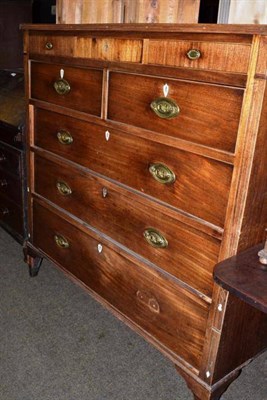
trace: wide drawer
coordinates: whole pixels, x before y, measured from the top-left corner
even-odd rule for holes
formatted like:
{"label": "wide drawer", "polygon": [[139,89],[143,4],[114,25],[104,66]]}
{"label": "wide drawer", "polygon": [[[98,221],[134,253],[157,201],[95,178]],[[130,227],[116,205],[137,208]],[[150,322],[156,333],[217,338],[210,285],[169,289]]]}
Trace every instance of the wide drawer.
{"label": "wide drawer", "polygon": [[142,52],[142,40],[134,39],[103,37],[98,37],[67,35],[63,36],[59,35],[46,35],[30,34],[29,41],[29,50],[30,54],[38,54],[52,56],[60,56],[76,58],[76,57],[83,58],[123,62],[141,62]]}
{"label": "wide drawer", "polygon": [[149,64],[155,64],[169,66],[173,66],[200,69],[239,73],[246,73],[248,69],[251,49],[251,43],[234,43],[202,40],[198,40],[197,35],[195,35],[195,40],[160,40],[150,39],[147,45],[146,59],[145,61]]}
{"label": "wide drawer", "polygon": [[21,152],[17,150],[13,149],[10,148],[0,143],[0,169],[8,171],[8,172],[16,175],[20,174],[21,168]]}
{"label": "wide drawer", "polygon": [[[175,137],[225,151],[234,152],[241,110],[243,95],[242,89],[175,80],[121,73],[110,72],[109,89],[108,118],[112,120],[158,132],[164,135]],[[177,115],[170,118],[171,110],[175,108],[172,104],[166,104],[169,98],[176,103],[176,108]],[[151,107],[160,111],[161,116],[158,116]]]}
{"label": "wide drawer", "polygon": [[21,208],[10,199],[6,197],[2,194],[0,192],[0,223],[4,224],[4,226],[22,236],[23,234],[23,213]]}
{"label": "wide drawer", "polygon": [[33,209],[33,244],[44,252],[53,260],[71,273],[115,308],[161,344],[193,366],[199,368],[203,346],[209,306],[201,299],[188,292],[172,282],[167,280],[144,265],[134,264],[121,254],[113,250],[90,234],[86,234],[82,231],[68,222],[34,202]]}
{"label": "wide drawer", "polygon": [[[132,194],[103,179],[96,177],[66,163],[54,162],[35,156],[35,192],[68,211],[130,249],[138,253],[198,290],[209,296],[212,294],[213,282],[212,276],[213,268],[217,261],[220,245],[220,241],[185,225],[158,210],[157,206],[154,202],[140,201],[140,197]],[[161,247],[164,239],[166,247]],[[154,237],[155,233],[163,235]],[[152,241],[153,237],[156,241]]]}
{"label": "wide drawer", "polygon": [[102,82],[102,70],[80,68],[76,67],[69,67],[64,65],[54,64],[47,64],[35,62],[31,62],[31,97],[35,99],[41,100],[87,113],[98,116],[101,116]]}
{"label": "wide drawer", "polygon": [[22,183],[19,177],[15,177],[9,174],[9,172],[5,170],[0,169],[0,193],[8,197],[16,203],[21,206],[22,206]]}
{"label": "wide drawer", "polygon": [[[147,140],[117,130],[109,129],[107,134],[107,128],[39,109],[37,109],[35,115],[35,144],[43,148],[118,181],[194,215],[219,226],[223,227],[232,173],[232,166],[200,156]],[[166,173],[175,178],[172,183],[160,183],[157,178]],[[60,140],[68,138],[72,143],[62,144],[58,139],[58,132],[60,132]],[[167,170],[166,165],[171,172]]]}

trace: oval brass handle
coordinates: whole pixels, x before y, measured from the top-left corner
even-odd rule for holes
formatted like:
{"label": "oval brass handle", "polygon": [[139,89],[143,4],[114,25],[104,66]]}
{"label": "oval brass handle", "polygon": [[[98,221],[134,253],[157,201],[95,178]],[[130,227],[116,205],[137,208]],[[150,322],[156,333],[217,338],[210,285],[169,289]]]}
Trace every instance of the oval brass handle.
{"label": "oval brass handle", "polygon": [[200,58],[201,56],[201,52],[197,49],[190,49],[187,53],[187,57],[191,60],[195,60]]}
{"label": "oval brass handle", "polygon": [[45,46],[46,49],[49,50],[53,49],[53,44],[51,42],[47,42]]}
{"label": "oval brass handle", "polygon": [[160,232],[153,228],[148,228],[143,232],[144,237],[148,243],[152,246],[156,248],[165,248],[168,246],[168,242],[167,240]]}
{"label": "oval brass handle", "polygon": [[170,119],[175,117],[180,113],[180,109],[179,107],[174,100],[166,97],[159,97],[151,102],[150,106],[157,116],[161,117],[159,118]]}
{"label": "oval brass handle", "polygon": [[149,167],[149,171],[153,177],[154,179],[163,184],[167,184],[174,183],[176,179],[176,177],[174,173],[170,168],[165,165],[161,163],[151,163]]}
{"label": "oval brass handle", "polygon": [[54,88],[59,95],[64,95],[69,93],[71,89],[70,85],[65,79],[61,79],[61,78],[54,82]]}
{"label": "oval brass handle", "polygon": [[73,143],[73,138],[70,133],[66,130],[61,130],[57,132],[57,136],[58,140],[61,144],[68,145],[72,143]]}
{"label": "oval brass handle", "polygon": [[0,162],[3,161],[7,160],[6,159],[6,156],[2,153],[0,155]]}
{"label": "oval brass handle", "polygon": [[64,249],[69,248],[69,243],[65,237],[61,235],[55,235],[54,238],[55,242],[57,246]]}
{"label": "oval brass handle", "polygon": [[9,214],[9,209],[7,208],[2,208],[1,210],[0,208],[0,212],[2,215],[6,215]]}
{"label": "oval brass handle", "polygon": [[2,179],[1,181],[0,179],[0,186],[2,187],[7,186],[7,182],[6,179]]}
{"label": "oval brass handle", "polygon": [[160,313],[160,306],[156,298],[149,293],[144,291],[138,290],[136,293],[137,299],[142,303],[147,306],[152,311],[156,313]]}
{"label": "oval brass handle", "polygon": [[67,196],[68,195],[72,194],[72,190],[68,184],[62,181],[58,181],[56,185],[57,189],[61,195]]}

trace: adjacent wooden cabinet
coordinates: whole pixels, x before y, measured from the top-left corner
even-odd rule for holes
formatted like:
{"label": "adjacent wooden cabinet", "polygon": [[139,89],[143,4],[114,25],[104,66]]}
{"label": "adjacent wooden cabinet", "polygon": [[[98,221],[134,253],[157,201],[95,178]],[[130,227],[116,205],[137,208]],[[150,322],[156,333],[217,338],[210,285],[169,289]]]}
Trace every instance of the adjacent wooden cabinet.
{"label": "adjacent wooden cabinet", "polygon": [[26,181],[25,158],[25,116],[26,106],[24,92],[24,77],[22,71],[16,71],[0,70],[0,101],[1,105],[0,110],[0,225],[12,235],[17,240],[21,243],[26,239]]}
{"label": "adjacent wooden cabinet", "polygon": [[84,285],[93,296],[171,359],[198,400],[218,400],[243,367],[267,347],[267,320],[265,314],[236,298],[213,282],[213,270],[216,263],[263,241],[267,220],[267,94],[266,90],[267,56],[267,26],[181,25],[106,24],[102,25],[24,25],[25,72],[28,89],[28,135],[27,144],[29,193],[28,197],[30,238],[25,242],[25,257],[32,275],[37,275],[42,258],[46,257]]}

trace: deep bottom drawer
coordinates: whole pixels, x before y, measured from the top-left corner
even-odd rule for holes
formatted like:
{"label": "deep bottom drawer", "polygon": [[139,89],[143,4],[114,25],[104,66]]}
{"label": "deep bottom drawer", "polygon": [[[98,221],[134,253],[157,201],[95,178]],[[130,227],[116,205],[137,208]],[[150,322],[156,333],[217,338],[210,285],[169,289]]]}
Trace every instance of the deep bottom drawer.
{"label": "deep bottom drawer", "polygon": [[71,273],[147,333],[151,337],[173,353],[182,358],[194,367],[199,368],[203,346],[209,305],[199,298],[144,265],[131,263],[127,258],[113,250],[105,243],[100,241],[93,234],[84,232],[38,203],[34,201],[33,210],[33,244],[44,252],[53,260]]}

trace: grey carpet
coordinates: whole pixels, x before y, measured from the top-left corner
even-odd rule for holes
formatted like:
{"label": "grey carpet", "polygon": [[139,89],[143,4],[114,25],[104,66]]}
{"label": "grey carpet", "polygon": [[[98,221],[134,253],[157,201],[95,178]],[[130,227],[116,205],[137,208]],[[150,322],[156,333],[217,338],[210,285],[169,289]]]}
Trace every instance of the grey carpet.
{"label": "grey carpet", "polygon": [[[68,279],[64,274],[46,261],[42,266],[37,278],[29,278],[27,266],[23,262],[21,247],[0,228],[0,387],[0,400],[192,400],[192,396],[183,380],[177,375],[172,364],[155,349],[99,305],[81,288]],[[249,365],[223,396],[223,400],[267,400],[266,375],[266,356],[262,355]]]}

